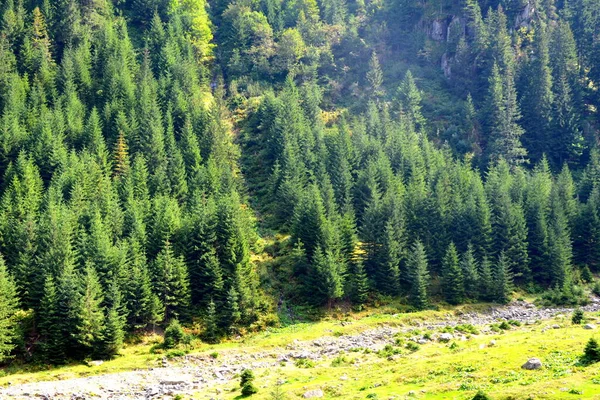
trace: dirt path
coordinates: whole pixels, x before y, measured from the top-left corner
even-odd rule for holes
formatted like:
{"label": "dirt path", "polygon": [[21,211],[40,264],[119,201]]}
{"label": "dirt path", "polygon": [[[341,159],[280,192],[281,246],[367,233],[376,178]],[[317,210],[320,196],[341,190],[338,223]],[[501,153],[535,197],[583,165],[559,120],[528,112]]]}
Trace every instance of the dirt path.
{"label": "dirt path", "polygon": [[[394,335],[399,332],[406,332],[416,327],[383,327],[365,331],[355,335],[347,335],[336,337],[327,336],[311,341],[302,342],[296,341],[283,348],[279,348],[263,352],[251,353],[242,349],[222,351],[217,359],[202,355],[189,355],[170,362],[163,360],[160,366],[132,371],[57,381],[40,382],[11,386],[0,389],[0,399],[26,399],[34,397],[45,399],[87,399],[91,398],[114,399],[148,399],[179,394],[205,393],[208,398],[217,397],[218,391],[215,387],[227,383],[245,368],[260,369],[278,367],[281,363],[303,358],[315,360],[332,357],[355,348],[370,349],[376,351],[389,344],[394,342]],[[538,309],[529,303],[517,302],[507,306],[492,308],[486,312],[464,314],[457,316],[448,314],[447,319],[421,324],[420,329],[436,330],[444,327],[467,323],[480,326],[500,321],[513,319],[525,323],[533,321],[550,319],[558,314],[569,314],[573,309],[565,308],[554,308]],[[593,299],[592,303],[584,308],[585,311],[600,311],[600,299]]]}

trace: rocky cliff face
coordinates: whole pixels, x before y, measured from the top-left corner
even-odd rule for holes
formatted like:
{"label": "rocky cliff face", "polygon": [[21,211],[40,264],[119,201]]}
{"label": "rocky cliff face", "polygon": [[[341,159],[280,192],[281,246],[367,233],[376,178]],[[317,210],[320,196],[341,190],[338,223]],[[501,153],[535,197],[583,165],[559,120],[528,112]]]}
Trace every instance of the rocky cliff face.
{"label": "rocky cliff face", "polygon": [[[432,20],[426,21],[421,21],[420,26],[426,32],[429,39],[441,44],[446,43],[447,48],[438,61],[446,79],[452,79],[452,67],[454,59],[453,49],[452,45],[458,42],[460,38],[469,36],[469,31],[466,18],[462,15],[447,15],[445,16],[440,16]],[[528,28],[535,17],[537,11],[533,3],[528,2],[526,6],[515,16],[514,29]]]}

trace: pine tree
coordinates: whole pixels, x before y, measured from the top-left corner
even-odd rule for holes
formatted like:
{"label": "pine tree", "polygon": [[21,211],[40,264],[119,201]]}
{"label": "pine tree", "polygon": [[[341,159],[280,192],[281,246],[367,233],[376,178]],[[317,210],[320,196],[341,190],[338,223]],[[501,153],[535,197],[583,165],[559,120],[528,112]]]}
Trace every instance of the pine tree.
{"label": "pine tree", "polygon": [[407,268],[410,273],[410,283],[411,287],[410,292],[410,300],[412,305],[418,309],[426,309],[429,305],[428,289],[429,279],[428,264],[427,257],[424,246],[420,241],[416,241],[413,245],[407,261],[408,266]]}
{"label": "pine tree", "polygon": [[15,315],[18,308],[18,300],[14,282],[7,270],[3,257],[0,254],[0,363],[10,358],[11,353],[15,346],[15,340],[17,335]]}
{"label": "pine tree", "polygon": [[58,303],[55,283],[53,278],[50,274],[45,281],[43,298],[41,300],[40,309],[36,316],[42,341],[41,346],[42,353],[45,361],[51,363],[62,363],[65,359],[65,345],[64,343],[66,339],[61,331],[61,321],[57,311]]}
{"label": "pine tree", "polygon": [[513,281],[509,263],[504,251],[499,256],[494,269],[493,278],[494,285],[493,286],[494,300],[500,303],[509,303],[513,288]]}
{"label": "pine tree", "polygon": [[560,288],[570,288],[572,281],[572,243],[567,222],[562,205],[559,200],[557,192],[555,188],[552,193],[551,202],[551,223],[549,231],[550,265],[550,276],[552,284]]}
{"label": "pine tree", "polygon": [[155,289],[164,307],[164,318],[168,320],[173,317],[179,318],[187,315],[190,299],[189,279],[186,266],[182,257],[178,257],[174,255],[171,243],[167,241],[158,255],[154,267],[154,281]]}
{"label": "pine tree", "polygon": [[543,154],[548,152],[551,147],[547,135],[551,127],[553,114],[552,107],[554,100],[552,89],[553,82],[550,65],[548,29],[543,22],[535,31],[534,42],[534,52],[526,67],[525,82],[520,102],[521,110],[523,110],[523,127],[525,131],[523,141],[528,150],[533,161],[540,160]]}
{"label": "pine tree", "polygon": [[484,257],[479,265],[479,274],[478,297],[481,300],[488,301],[493,300],[494,286],[494,278],[490,263],[487,257]]}
{"label": "pine tree", "polygon": [[479,275],[479,263],[476,261],[474,248],[471,243],[469,243],[466,252],[462,256],[460,263],[461,268],[464,281],[464,289],[466,297],[470,299],[477,299],[479,291],[480,280]]}
{"label": "pine tree", "polygon": [[108,304],[106,311],[105,324],[102,334],[102,339],[100,343],[98,352],[101,357],[109,359],[117,355],[124,342],[124,329],[126,320],[122,306],[122,296],[115,279],[110,285],[107,296]]}
{"label": "pine tree", "polygon": [[442,263],[442,289],[445,299],[451,304],[460,304],[464,299],[464,277],[459,262],[458,254],[454,243],[450,243],[448,247]]}
{"label": "pine tree", "polygon": [[409,119],[414,125],[416,130],[421,130],[425,128],[425,120],[421,112],[421,103],[422,99],[421,94],[415,83],[412,73],[408,71],[405,76],[405,77],[400,86],[399,90],[401,99],[401,103],[403,110],[407,115]]}
{"label": "pine tree", "polygon": [[518,107],[514,82],[514,78],[512,70],[505,71],[503,77],[498,64],[494,64],[489,80],[488,108],[489,116],[489,126],[487,150],[488,159],[493,162],[503,158],[513,167],[523,163],[527,153],[521,144],[520,138],[523,133],[523,129],[519,126],[520,112]]}
{"label": "pine tree", "polygon": [[91,354],[99,344],[103,338],[104,322],[104,314],[102,305],[103,301],[102,290],[98,276],[94,267],[88,263],[85,268],[81,286],[83,290],[80,306],[79,315],[79,322],[76,335],[78,343],[83,347],[85,354]]}
{"label": "pine tree", "polygon": [[377,54],[373,51],[369,64],[369,70],[366,75],[369,86],[370,96],[371,100],[378,102],[384,94],[382,87],[383,83],[383,75]]}
{"label": "pine tree", "polygon": [[331,302],[342,297],[344,284],[343,279],[343,266],[337,256],[333,254],[330,250],[324,252],[321,248],[317,248],[312,263],[312,271],[311,276],[312,286],[315,291],[312,297],[311,302],[331,303]]}
{"label": "pine tree", "polygon": [[220,336],[220,332],[218,328],[216,305],[214,301],[211,299],[208,306],[204,323],[205,323],[205,329],[203,335],[204,340],[210,343],[218,343]]}
{"label": "pine tree", "polygon": [[350,298],[353,303],[359,305],[365,304],[368,299],[369,291],[369,286],[368,277],[363,266],[362,261],[358,260],[351,263],[349,269],[348,279],[350,287]]}

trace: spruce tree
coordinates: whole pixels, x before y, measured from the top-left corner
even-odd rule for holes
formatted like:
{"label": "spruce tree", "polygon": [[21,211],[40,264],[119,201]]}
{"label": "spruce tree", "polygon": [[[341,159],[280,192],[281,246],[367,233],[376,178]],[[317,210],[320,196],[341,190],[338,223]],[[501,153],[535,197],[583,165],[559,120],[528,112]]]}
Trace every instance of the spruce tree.
{"label": "spruce tree", "polygon": [[460,268],[458,254],[454,243],[450,243],[448,247],[442,263],[442,289],[445,299],[451,304],[458,304],[464,301],[464,279],[461,267]]}
{"label": "spruce tree", "polygon": [[494,300],[500,303],[507,304],[510,300],[513,288],[513,280],[508,259],[503,251],[499,256],[493,272],[493,288]]}
{"label": "spruce tree", "polygon": [[155,289],[164,307],[164,318],[169,319],[175,317],[180,318],[187,315],[190,299],[189,279],[186,266],[182,257],[177,257],[173,252],[171,243],[167,241],[157,257],[154,267],[154,283]]}
{"label": "spruce tree", "polygon": [[106,310],[105,321],[105,325],[102,334],[102,339],[99,346],[98,353],[101,357],[109,359],[117,355],[123,344],[125,335],[124,331],[126,320],[122,304],[122,296],[115,279],[111,284],[109,288],[107,297],[108,303]]}
{"label": "spruce tree", "polygon": [[460,263],[461,268],[464,281],[465,296],[470,299],[477,299],[479,291],[480,280],[479,273],[479,264],[475,257],[475,250],[471,243],[469,243],[466,252],[462,255]]}
{"label": "spruce tree", "polygon": [[428,285],[429,276],[427,256],[423,245],[420,241],[416,241],[413,245],[408,257],[407,264],[407,268],[410,273],[410,300],[412,305],[418,309],[424,309],[429,306]]}
{"label": "spruce tree", "polygon": [[493,300],[494,288],[494,278],[490,262],[488,258],[484,257],[479,265],[479,274],[478,297],[480,300],[489,301]]}
{"label": "spruce tree", "polygon": [[3,257],[0,254],[0,364],[9,358],[15,346],[15,341],[17,333],[16,326],[15,314],[18,308],[18,300],[14,282],[7,270]]}
{"label": "spruce tree", "polygon": [[42,343],[41,348],[44,360],[49,363],[54,363],[59,364],[65,362],[65,338],[61,329],[61,320],[58,311],[58,300],[55,283],[53,278],[50,274],[45,280],[44,291],[39,310],[36,316],[38,323]]}
{"label": "spruce tree", "polygon": [[78,342],[84,349],[85,354],[91,354],[99,344],[103,337],[104,323],[104,314],[102,305],[103,301],[102,290],[98,276],[94,267],[89,262],[85,268],[82,278],[82,293],[79,313],[79,323],[77,327],[76,337]]}

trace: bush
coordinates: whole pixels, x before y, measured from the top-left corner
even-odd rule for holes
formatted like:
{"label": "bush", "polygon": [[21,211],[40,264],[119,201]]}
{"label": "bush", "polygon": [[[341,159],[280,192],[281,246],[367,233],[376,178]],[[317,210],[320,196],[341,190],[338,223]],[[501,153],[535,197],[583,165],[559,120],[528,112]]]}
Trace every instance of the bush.
{"label": "bush", "polygon": [[296,367],[301,368],[312,368],[315,366],[314,362],[308,359],[297,359],[295,362]]}
{"label": "bush", "polygon": [[243,396],[250,396],[258,392],[258,390],[253,384],[254,378],[255,378],[253,373],[251,369],[246,369],[241,372],[240,378],[240,382],[241,392]]}
{"label": "bush", "polygon": [[571,322],[575,325],[578,325],[582,323],[584,319],[584,311],[579,308],[578,308],[573,311]]}
{"label": "bush", "polygon": [[474,400],[492,400],[490,396],[481,391],[480,391],[471,399]]}
{"label": "bush", "polygon": [[249,382],[242,387],[241,394],[244,396],[250,396],[257,393],[258,391],[258,389],[252,384],[254,383]]}
{"label": "bush", "polygon": [[414,352],[418,351],[420,348],[420,346],[416,343],[412,342],[408,342],[406,345],[406,348],[411,351]]}
{"label": "bush", "polygon": [[173,318],[165,330],[163,346],[168,349],[173,348],[180,344],[185,338],[185,333],[183,329],[178,320],[174,319]]}
{"label": "bush", "polygon": [[590,338],[586,345],[584,352],[584,357],[586,361],[590,363],[594,363],[600,361],[600,346],[597,341],[593,338]]}
{"label": "bush", "polygon": [[510,324],[506,321],[503,321],[498,327],[499,329],[504,330],[510,330],[511,328]]}

